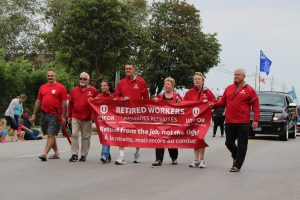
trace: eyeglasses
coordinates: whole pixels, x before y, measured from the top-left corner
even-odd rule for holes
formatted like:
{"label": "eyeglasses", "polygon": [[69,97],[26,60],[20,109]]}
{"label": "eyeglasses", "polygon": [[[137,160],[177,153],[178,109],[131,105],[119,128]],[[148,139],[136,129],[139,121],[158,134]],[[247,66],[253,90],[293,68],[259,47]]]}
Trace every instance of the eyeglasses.
{"label": "eyeglasses", "polygon": [[80,80],[84,80],[85,81],[89,79],[85,78],[80,77]]}

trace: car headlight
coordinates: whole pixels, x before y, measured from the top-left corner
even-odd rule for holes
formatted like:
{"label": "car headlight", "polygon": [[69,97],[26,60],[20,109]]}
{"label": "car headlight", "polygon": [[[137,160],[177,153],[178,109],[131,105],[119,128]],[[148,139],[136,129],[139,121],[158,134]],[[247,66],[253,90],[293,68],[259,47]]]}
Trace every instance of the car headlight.
{"label": "car headlight", "polygon": [[277,121],[284,120],[286,117],[286,115],[282,113],[275,113],[273,117],[273,121]]}

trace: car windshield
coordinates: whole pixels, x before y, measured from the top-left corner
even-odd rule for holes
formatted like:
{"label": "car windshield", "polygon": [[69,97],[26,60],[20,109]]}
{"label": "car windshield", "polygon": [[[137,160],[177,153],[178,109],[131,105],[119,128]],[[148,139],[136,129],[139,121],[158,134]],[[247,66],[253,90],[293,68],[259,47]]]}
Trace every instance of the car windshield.
{"label": "car windshield", "polygon": [[277,106],[281,106],[281,107],[285,106],[284,96],[283,98],[283,96],[275,95],[268,95],[260,94],[258,95],[260,104],[261,105]]}

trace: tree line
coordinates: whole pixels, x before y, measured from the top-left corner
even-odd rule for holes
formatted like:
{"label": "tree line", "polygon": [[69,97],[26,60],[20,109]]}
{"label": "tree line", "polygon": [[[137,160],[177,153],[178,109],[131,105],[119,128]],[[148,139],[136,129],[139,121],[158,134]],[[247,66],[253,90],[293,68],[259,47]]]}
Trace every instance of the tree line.
{"label": "tree line", "polygon": [[124,63],[135,63],[139,74],[143,76],[148,84],[151,95],[159,93],[163,88],[163,79],[169,75],[176,80],[176,88],[190,87],[192,85],[191,76],[196,71],[206,73],[220,62],[219,56],[221,46],[216,37],[216,33],[211,34],[202,32],[200,12],[192,5],[180,0],[169,0],[149,2],[143,0],[1,0],[0,5],[0,86],[2,94],[0,100],[0,110],[3,115],[11,99],[22,93],[28,94],[28,99],[25,104],[32,108],[39,86],[46,81],[46,72],[49,67],[57,71],[58,80],[64,84],[69,91],[78,81],[79,73],[86,70],[91,76],[91,83],[97,87],[102,79],[108,79],[114,82],[115,71],[120,71],[122,76]]}

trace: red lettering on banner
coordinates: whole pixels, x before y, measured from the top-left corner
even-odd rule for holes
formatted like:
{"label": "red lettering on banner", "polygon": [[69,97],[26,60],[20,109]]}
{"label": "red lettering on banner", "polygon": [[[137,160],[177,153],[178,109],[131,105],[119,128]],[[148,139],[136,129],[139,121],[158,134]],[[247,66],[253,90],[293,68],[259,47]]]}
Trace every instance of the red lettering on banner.
{"label": "red lettering on banner", "polygon": [[204,140],[206,134],[209,128],[211,120],[211,111],[207,104],[200,104],[197,102],[189,102],[171,103],[163,101],[159,102],[150,101],[132,101],[128,102],[95,99],[88,101],[92,109],[94,120],[96,124],[100,142],[107,145],[129,147],[156,148],[195,148],[206,147],[207,145]]}

